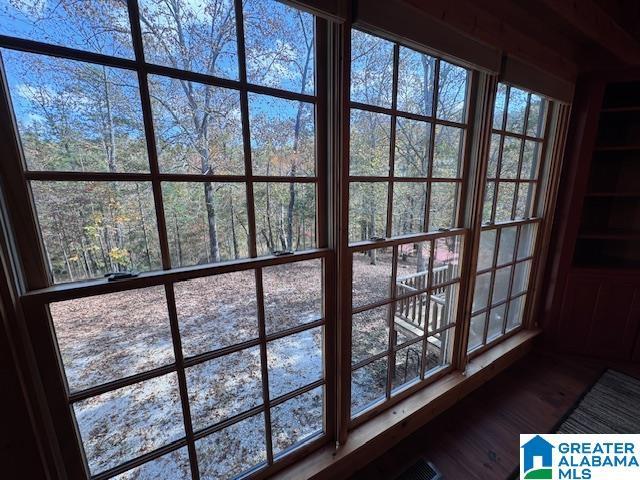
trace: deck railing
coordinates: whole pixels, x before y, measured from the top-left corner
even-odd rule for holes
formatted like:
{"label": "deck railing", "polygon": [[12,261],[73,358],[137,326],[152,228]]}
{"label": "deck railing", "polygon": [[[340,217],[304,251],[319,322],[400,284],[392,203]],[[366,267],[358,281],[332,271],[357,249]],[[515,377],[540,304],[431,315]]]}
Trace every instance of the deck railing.
{"label": "deck railing", "polygon": [[[446,318],[448,303],[446,296],[446,287],[438,288],[422,295],[415,295],[415,293],[423,291],[427,288],[427,278],[428,272],[421,272],[398,277],[396,284],[397,296],[402,298],[396,302],[395,316],[401,320],[410,324],[405,326],[411,331],[415,328],[423,330],[427,322],[428,330],[432,331],[442,326]],[[451,278],[451,266],[443,266],[433,269],[432,285],[439,285],[444,284]]]}

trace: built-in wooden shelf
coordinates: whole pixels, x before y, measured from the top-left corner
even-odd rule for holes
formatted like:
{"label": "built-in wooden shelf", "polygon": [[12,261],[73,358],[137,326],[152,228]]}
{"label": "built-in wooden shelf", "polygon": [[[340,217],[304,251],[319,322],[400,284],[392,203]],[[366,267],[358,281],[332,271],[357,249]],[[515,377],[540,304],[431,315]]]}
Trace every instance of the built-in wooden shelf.
{"label": "built-in wooden shelf", "polygon": [[587,191],[584,197],[580,228],[578,232],[574,251],[573,266],[604,269],[611,268],[640,268],[640,188],[640,90],[640,82],[609,83],[605,89],[604,97],[599,116],[596,145],[592,158]]}

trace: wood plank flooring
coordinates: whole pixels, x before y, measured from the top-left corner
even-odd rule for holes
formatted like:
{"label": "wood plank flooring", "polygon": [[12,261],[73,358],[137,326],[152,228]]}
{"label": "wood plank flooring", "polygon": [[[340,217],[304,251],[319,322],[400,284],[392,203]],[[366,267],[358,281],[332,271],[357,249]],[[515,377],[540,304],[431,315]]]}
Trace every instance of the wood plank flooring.
{"label": "wood plank flooring", "polygon": [[640,366],[623,364],[607,365],[604,361],[535,351],[427,425],[372,462],[353,476],[351,480],[394,479],[418,458],[424,456],[438,467],[447,480],[503,480],[508,478],[519,463],[519,434],[549,432],[590,386],[596,381],[607,366],[640,377]]}

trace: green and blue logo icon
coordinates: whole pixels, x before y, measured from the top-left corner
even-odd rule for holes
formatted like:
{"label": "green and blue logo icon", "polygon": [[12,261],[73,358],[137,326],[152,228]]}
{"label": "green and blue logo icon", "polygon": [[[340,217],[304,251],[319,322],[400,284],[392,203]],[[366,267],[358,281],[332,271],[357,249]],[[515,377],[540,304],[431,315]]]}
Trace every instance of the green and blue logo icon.
{"label": "green and blue logo icon", "polygon": [[553,480],[553,455],[554,445],[550,443],[538,434],[520,447],[523,451],[521,473],[524,479],[536,479]]}

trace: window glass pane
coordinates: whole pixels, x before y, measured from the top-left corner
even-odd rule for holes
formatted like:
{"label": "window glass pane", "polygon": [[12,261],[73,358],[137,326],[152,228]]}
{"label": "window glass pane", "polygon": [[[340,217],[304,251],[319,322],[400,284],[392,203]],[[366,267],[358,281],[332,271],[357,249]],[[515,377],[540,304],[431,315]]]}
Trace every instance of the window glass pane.
{"label": "window glass pane", "polygon": [[245,34],[245,45],[248,82],[303,93],[314,94],[314,17],[310,14],[275,1],[253,0],[244,0],[243,11]]}
{"label": "window glass pane", "polygon": [[243,175],[245,172],[239,92],[233,90],[192,82],[151,75],[149,79],[149,85],[158,155],[159,169],[164,173],[180,173],[222,175]]}
{"label": "window glass pane", "polygon": [[425,325],[428,321],[428,314],[429,300],[426,294],[417,296],[413,294],[426,290],[428,286],[427,281],[427,276],[429,269],[429,260],[431,248],[431,242],[419,242],[417,243],[400,245],[398,249],[396,289],[396,298],[407,297],[395,302],[395,310],[396,338],[398,344],[403,343],[421,335]]}
{"label": "window glass pane", "polygon": [[462,236],[453,236],[451,237],[440,238],[435,240],[435,246],[436,252],[433,264],[433,272],[432,285],[440,285],[451,281],[460,277],[460,264],[462,257]]}
{"label": "window glass pane", "polygon": [[[398,246],[396,297],[404,296],[427,288],[427,274],[429,267],[429,260],[431,249],[431,242],[428,241],[405,244]],[[400,284],[405,285],[407,288],[403,289]]]}
{"label": "window glass pane", "polygon": [[526,180],[530,179],[534,179],[537,177],[536,172],[537,172],[541,143],[528,140],[525,143],[523,154],[523,161],[520,175],[520,179]]}
{"label": "window glass pane", "polygon": [[353,417],[375,403],[385,398],[385,394],[387,381],[387,358],[383,357],[360,368],[352,372],[351,397],[351,416]]}
{"label": "window glass pane", "polygon": [[23,152],[29,170],[81,171],[86,172],[148,172],[149,168],[137,76],[134,72],[82,62],[2,49],[2,58],[5,64],[8,84]]}
{"label": "window glass pane", "polygon": [[437,183],[432,183],[430,187],[431,193],[431,198],[429,218],[429,224],[428,231],[433,231],[442,228],[454,228],[456,225],[455,221],[457,201],[457,183],[445,183],[439,182]]}
{"label": "window glass pane", "polygon": [[407,182],[395,182],[393,189],[393,197],[392,236],[414,233],[419,233],[425,231],[424,219],[427,183]]}
{"label": "window glass pane", "polygon": [[398,88],[397,103],[397,107],[399,110],[428,116],[432,116],[433,104],[434,78],[436,62],[434,58],[400,45],[399,54]]}
{"label": "window glass pane", "polygon": [[506,97],[506,85],[502,83],[498,83],[497,88],[496,97],[494,105],[493,118],[493,129],[503,129],[504,121],[504,113]]}
{"label": "window glass pane", "polygon": [[454,336],[454,329],[449,329],[431,336],[427,338],[426,366],[425,367],[425,378],[439,370],[442,367],[450,364],[450,360],[452,347],[452,343]]}
{"label": "window glass pane", "polygon": [[105,393],[74,404],[73,408],[82,440],[91,475],[104,471],[184,437],[184,427],[176,373],[171,373]]}
{"label": "window glass pane", "polygon": [[183,354],[188,357],[258,338],[257,302],[256,298],[255,275],[254,270],[247,270],[194,279],[174,284],[175,299],[180,331]]}
{"label": "window glass pane", "polygon": [[313,176],[315,172],[315,135],[314,104],[249,93],[249,105],[253,175],[304,176]]}
{"label": "window glass pane", "polygon": [[262,393],[262,380],[259,347],[253,347],[201,363],[186,369],[187,388],[189,396],[189,401],[194,430],[199,430],[221,422],[261,404],[263,400]]}
{"label": "window glass pane", "polygon": [[466,121],[466,100],[468,71],[464,68],[449,63],[444,61],[440,61],[440,65],[438,91],[437,118],[450,121],[462,123]]}
{"label": "window glass pane", "polygon": [[352,315],[352,363],[354,364],[387,350],[389,342],[389,313],[390,305],[386,305]]}
{"label": "window glass pane", "polygon": [[363,183],[357,182],[351,182],[349,188],[349,242],[356,242],[370,239],[373,237],[386,237],[387,204],[388,182]]}
{"label": "window glass pane", "polygon": [[535,137],[541,138],[543,134],[546,101],[538,95],[532,94],[531,99],[527,128],[527,135]]}
{"label": "window glass pane", "polygon": [[528,93],[515,87],[511,87],[510,92],[507,117],[506,128],[507,131],[523,134],[524,132],[524,124]]}
{"label": "window glass pane", "polygon": [[513,137],[505,137],[502,155],[502,160],[500,170],[500,178],[504,178],[513,179],[518,178],[518,170],[521,145],[521,140]]}
{"label": "window glass pane", "polygon": [[533,184],[525,183],[520,183],[518,187],[518,196],[517,200],[515,218],[528,218],[531,216],[534,197],[533,199],[534,193]]}
{"label": "window glass pane", "polygon": [[491,139],[489,156],[487,174],[487,178],[497,178],[497,170],[499,154],[501,136],[497,134],[492,134]]}
{"label": "window glass pane", "polygon": [[159,269],[161,265],[157,230],[151,183],[121,182],[83,182],[33,181],[31,186],[40,228],[46,251],[47,261],[55,283],[81,280],[101,277],[107,273],[127,270],[144,271]]}
{"label": "window glass pane", "polygon": [[266,333],[269,334],[321,319],[322,315],[322,259],[291,263],[263,268],[264,309],[266,328]]}
{"label": "window glass pane", "polygon": [[457,305],[459,290],[459,284],[455,283],[444,287],[437,288],[430,293],[430,315],[428,329],[428,333],[456,323]]}
{"label": "window glass pane", "polygon": [[498,196],[496,205],[495,220],[497,222],[508,221],[512,219],[512,211],[514,203],[515,189],[515,183],[508,182],[502,182],[498,184]]}
{"label": "window glass pane", "polygon": [[460,177],[460,163],[463,129],[448,126],[436,125],[435,132],[435,144],[432,176],[436,178],[456,178]]}
{"label": "window glass pane", "polygon": [[497,261],[497,265],[503,265],[507,263],[512,263],[514,258],[517,227],[512,227],[501,228],[500,239],[500,243]]}
{"label": "window glass pane", "polygon": [[480,237],[480,243],[477,266],[477,270],[480,271],[484,270],[493,266],[494,255],[496,240],[496,232],[495,228],[490,230],[482,230]]}
{"label": "window glass pane", "polygon": [[120,57],[133,58],[133,50],[131,40],[131,33],[126,3],[107,0],[94,0],[90,2],[54,2],[27,0],[3,1],[0,5],[0,34],[11,36]]}
{"label": "window glass pane", "polygon": [[[395,302],[394,319],[394,333],[396,345],[402,344],[422,336],[430,321],[429,314],[429,296],[426,293],[399,299]],[[410,279],[398,282],[398,291],[402,290],[406,291],[417,290],[412,289]]]}
{"label": "window glass pane", "polygon": [[162,188],[164,208],[172,265],[177,267],[216,262],[248,257],[247,237],[248,223],[246,208],[246,189],[244,183],[226,183],[204,182],[193,183],[177,182],[163,182]]}
{"label": "window glass pane", "polygon": [[530,273],[531,267],[531,261],[526,261],[521,263],[517,263],[515,266],[514,278],[512,290],[511,294],[516,295],[526,291],[528,287]]}
{"label": "window glass pane", "polygon": [[370,304],[390,298],[391,292],[392,261],[393,261],[392,249],[390,247],[378,249],[371,249],[364,252],[353,252],[352,280],[352,306],[356,307]]}
{"label": "window glass pane", "polygon": [[351,113],[350,142],[350,175],[355,176],[360,175],[387,176],[389,172],[389,161],[391,117],[384,114],[352,109]]}
{"label": "window glass pane", "polygon": [[70,391],[73,392],[174,363],[173,347],[164,288],[160,286],[76,299],[50,304],[50,310],[56,336]]}
{"label": "window glass pane", "polygon": [[520,233],[517,258],[520,259],[528,257],[533,254],[533,248],[535,243],[537,224],[533,223],[528,223],[530,224],[525,224],[520,227],[521,230]]}
{"label": "window glass pane", "polygon": [[323,409],[324,387],[318,387],[310,391],[297,396],[290,400],[271,409],[272,439],[274,455],[277,455],[294,446],[298,445],[323,431]]}
{"label": "window glass pane", "polygon": [[525,302],[526,304],[526,295],[524,295],[511,300],[508,313],[507,326],[507,330],[510,330],[522,324]]}
{"label": "window glass pane", "polygon": [[484,223],[491,222],[491,220],[493,209],[493,205],[495,186],[495,182],[487,182],[485,186],[484,199],[482,219]]}
{"label": "window glass pane", "polygon": [[392,390],[399,391],[402,387],[407,386],[417,380],[420,376],[422,355],[422,341],[418,342],[398,350],[394,355],[395,359],[394,364],[394,369],[392,375]]}
{"label": "window glass pane", "polygon": [[113,480],[156,480],[160,477],[170,479],[186,479],[191,478],[191,473],[187,446],[183,447],[148,462],[140,466],[127,471],[117,476],[113,477]]}
{"label": "window glass pane", "polygon": [[174,0],[170,2],[161,2],[153,0],[139,0],[140,20],[146,61],[152,63],[195,72],[227,78],[238,79],[237,47],[234,4],[233,0],[217,0],[213,2],[206,0]]}
{"label": "window glass pane", "polygon": [[509,283],[511,279],[512,266],[509,266],[496,270],[491,304],[495,304],[507,299],[509,286]]}
{"label": "window glass pane", "polygon": [[260,413],[241,421],[201,439],[195,441],[195,446],[201,480],[212,480],[236,478],[254,468],[266,464],[267,458],[265,442],[266,437],[264,415]]}
{"label": "window glass pane", "polygon": [[431,125],[425,122],[398,117],[396,119],[396,136],[394,166],[394,176],[399,177],[426,177],[428,173],[428,159],[430,144]]}
{"label": "window glass pane", "polygon": [[493,308],[492,309],[489,315],[489,323],[487,335],[487,341],[490,341],[501,335],[505,319],[506,304],[502,304],[501,306]]}
{"label": "window glass pane", "polygon": [[314,382],[323,378],[323,360],[322,356],[323,346],[323,326],[307,330],[272,341],[267,344],[267,353],[269,377],[269,391],[270,399],[273,399]]}
{"label": "window glass pane", "polygon": [[487,314],[483,313],[472,317],[471,318],[469,337],[467,350],[470,351],[484,344],[484,331]]}
{"label": "window glass pane", "polygon": [[385,107],[391,107],[393,68],[393,43],[378,37],[353,29],[351,29],[351,100],[356,102]]}
{"label": "window glass pane", "polygon": [[474,312],[482,309],[487,307],[490,288],[491,282],[491,272],[487,272],[476,277],[474,292],[473,305],[472,309]]}
{"label": "window glass pane", "polygon": [[298,251],[316,248],[316,210],[315,183],[272,183],[262,182],[254,184],[255,213],[256,217],[256,230],[258,255],[267,255],[277,251],[289,250]]}

